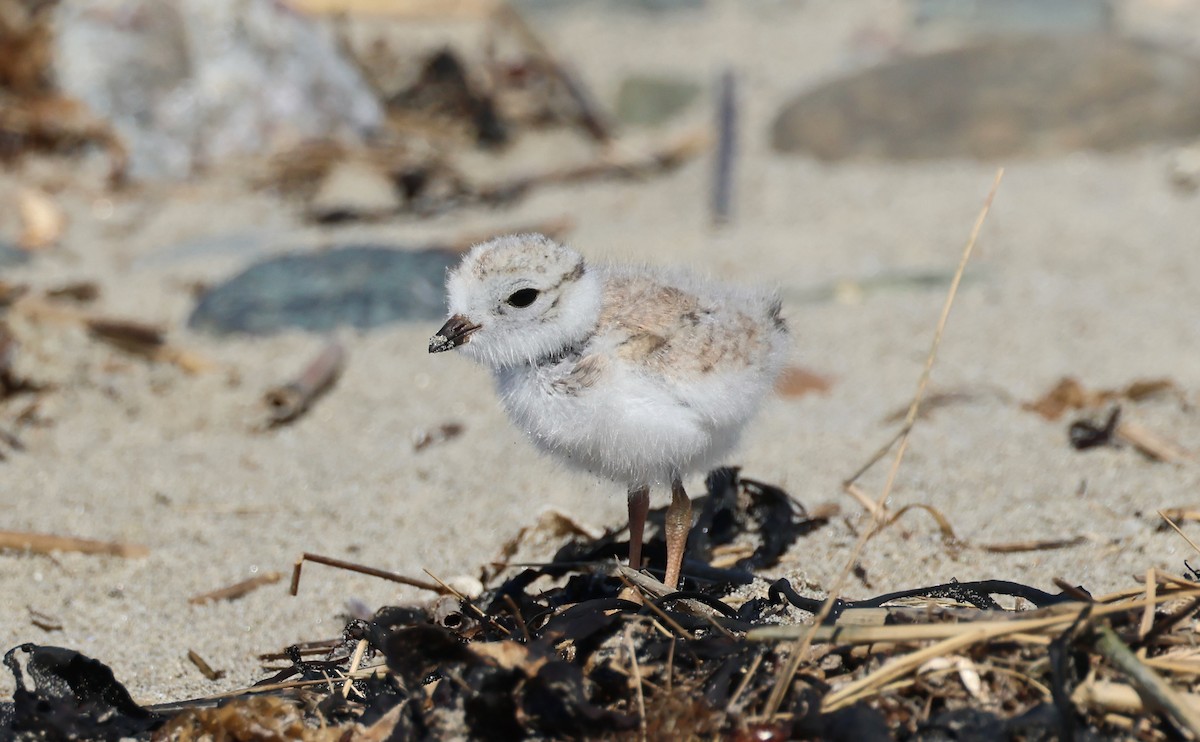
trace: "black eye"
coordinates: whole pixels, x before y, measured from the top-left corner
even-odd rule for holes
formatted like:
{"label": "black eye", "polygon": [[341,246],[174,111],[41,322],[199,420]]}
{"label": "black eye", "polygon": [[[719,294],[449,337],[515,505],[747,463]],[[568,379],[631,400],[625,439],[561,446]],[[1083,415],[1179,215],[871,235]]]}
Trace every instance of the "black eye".
{"label": "black eye", "polygon": [[532,288],[527,288],[516,291],[507,298],[506,303],[517,308],[524,308],[529,306],[539,297],[539,291]]}

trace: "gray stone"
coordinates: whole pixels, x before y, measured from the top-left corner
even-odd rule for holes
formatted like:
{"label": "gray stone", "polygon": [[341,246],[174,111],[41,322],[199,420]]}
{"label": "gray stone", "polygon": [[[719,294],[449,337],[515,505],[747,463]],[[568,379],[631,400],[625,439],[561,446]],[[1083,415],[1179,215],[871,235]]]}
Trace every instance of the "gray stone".
{"label": "gray stone", "polygon": [[191,328],[209,333],[267,335],[291,328],[325,332],[343,326],[367,329],[404,320],[434,321],[445,316],[444,282],[446,270],[461,258],[457,253],[439,249],[405,250],[373,246],[352,246],[320,252],[284,255],[256,264],[203,294],[187,322]]}
{"label": "gray stone", "polygon": [[698,96],[700,89],[696,82],[661,76],[634,76],[623,78],[618,90],[615,111],[616,117],[623,123],[628,125],[655,126],[665,123],[688,107]]}
{"label": "gray stone", "polygon": [[274,152],[308,138],[333,137],[357,141],[384,123],[383,109],[355,67],[342,57],[329,31],[273,0],[64,0],[56,11],[55,70],[62,92],[85,102],[99,116],[109,121],[130,152],[130,174],[135,177],[185,177],[198,167],[240,154]]}
{"label": "gray stone", "polygon": [[914,23],[923,30],[978,34],[1046,33],[1101,33],[1110,30],[1113,20],[1113,9],[1109,0],[916,0],[913,15]]}
{"label": "gray stone", "polygon": [[823,160],[859,159],[988,158],[1047,155],[1080,150],[1116,151],[1148,143],[1188,139],[1200,133],[1200,61],[1172,50],[1106,36],[1002,38],[940,53],[904,59],[825,84],[786,103],[772,125],[772,144],[777,151],[809,154]]}

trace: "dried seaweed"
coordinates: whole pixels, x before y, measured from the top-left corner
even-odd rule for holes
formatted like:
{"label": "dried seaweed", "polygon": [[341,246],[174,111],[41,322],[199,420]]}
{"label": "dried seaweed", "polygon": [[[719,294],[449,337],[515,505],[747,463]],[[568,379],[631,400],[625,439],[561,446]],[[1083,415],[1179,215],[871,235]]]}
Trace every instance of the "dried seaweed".
{"label": "dried seaweed", "polygon": [[[104,665],[66,650],[22,644],[5,658],[20,687],[5,729],[100,738],[154,734],[158,739],[236,738],[253,728],[277,737],[333,739],[348,735],[365,739],[524,738],[702,737],[859,739],[1036,738],[1107,736],[1121,733],[1125,719],[1142,716],[1189,731],[1200,666],[1177,650],[1198,627],[1200,584],[1151,570],[1144,588],[1097,598],[1067,584],[1056,594],[1008,580],[953,582],[838,602],[819,627],[788,620],[791,610],[819,614],[823,600],[800,595],[786,579],[773,582],[766,596],[745,600],[738,580],[816,526],[780,488],[739,477],[736,468],[710,474],[679,593],[610,559],[624,548],[611,533],[590,538],[577,528],[558,528],[565,541],[554,560],[540,565],[509,565],[477,598],[445,593],[427,603],[382,608],[367,620],[351,620],[337,639],[295,646],[266,658],[286,661],[255,686],[235,693],[143,709],[134,704]],[[788,660],[793,638],[811,633],[812,650],[784,694],[778,713],[765,713],[779,670]],[[706,555],[738,541],[750,543],[737,570],[704,569]]]}

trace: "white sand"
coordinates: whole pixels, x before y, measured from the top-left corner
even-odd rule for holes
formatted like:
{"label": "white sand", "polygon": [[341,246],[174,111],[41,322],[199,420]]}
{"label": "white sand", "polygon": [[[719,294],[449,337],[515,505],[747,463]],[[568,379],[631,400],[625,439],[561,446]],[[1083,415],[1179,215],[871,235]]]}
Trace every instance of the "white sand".
{"label": "white sand", "polygon": [[[828,396],[771,401],[734,460],[748,476],[780,484],[805,503],[838,502],[856,526],[861,512],[839,486],[894,431],[882,418],[909,402],[922,367],[945,291],[913,288],[871,292],[858,304],[794,300],[831,282],[905,271],[952,271],[996,168],[978,163],[825,166],[800,158],[774,158],[765,143],[769,117],[788,95],[839,70],[855,33],[870,24],[887,31],[904,20],[893,3],[720,4],[709,13],[668,16],[669,33],[639,17],[559,16],[551,36],[607,101],[624,73],[660,69],[711,79],[728,62],[741,72],[744,125],[734,226],[715,233],[708,227],[706,159],[644,184],[604,183],[539,191],[509,212],[459,211],[433,221],[323,232],[304,227],[296,206],[253,191],[233,177],[115,197],[115,216],[99,219],[86,186],[69,187],[63,197],[73,220],[63,247],[4,278],[43,287],[92,278],[104,289],[97,311],[170,325],[172,339],[222,362],[230,371],[191,377],[59,332],[51,358],[81,359],[43,404],[50,425],[25,431],[25,450],[0,463],[2,527],[141,543],[152,551],[145,559],[0,554],[0,648],[28,641],[73,647],[110,664],[139,700],[152,703],[227,690],[261,678],[255,655],[298,641],[335,636],[346,599],[357,598],[372,607],[417,596],[390,584],[315,566],[306,571],[299,600],[286,596],[284,582],[234,602],[192,607],[186,598],[270,570],[287,571],[302,550],[342,557],[420,577],[423,566],[444,577],[472,572],[543,508],[556,507],[597,526],[621,523],[625,506],[622,488],[565,471],[538,456],[503,419],[485,373],[462,358],[425,352],[433,326],[400,326],[361,336],[346,334],[350,365],[335,390],[299,423],[268,434],[252,432],[262,391],[294,373],[321,345],[315,336],[215,341],[181,329],[191,304],[184,285],[229,274],[237,256],[197,258],[159,253],[189,238],[266,228],[294,233],[300,242],[373,237],[404,244],[567,214],[578,220],[569,242],[591,256],[689,264],[737,280],[778,282],[787,296],[797,363],[836,380]],[[1128,414],[1188,448],[1200,449],[1200,313],[1200,197],[1173,193],[1165,177],[1171,151],[1165,146],[1118,156],[1075,155],[1052,161],[1012,162],[946,333],[932,389],[978,391],[979,399],[940,410],[918,426],[890,504],[927,503],[946,513],[960,537],[976,544],[1086,536],[1085,545],[1059,551],[1001,555],[968,550],[953,559],[929,518],[916,511],[871,543],[862,561],[872,586],[851,582],[846,593],[859,597],[953,579],[1009,578],[1052,590],[1055,575],[1099,592],[1131,584],[1131,575],[1155,566],[1179,573],[1190,549],[1177,535],[1157,531],[1156,508],[1196,503],[1200,467],[1152,463],[1130,449],[1075,452],[1066,443],[1066,422],[1048,423],[1019,407],[1069,374],[1092,386],[1120,386],[1141,377],[1172,377],[1193,406],[1169,398],[1128,408]],[[818,593],[830,587],[857,536],[841,518],[798,544],[779,573]],[[462,437],[416,454],[410,436],[452,420],[466,425]],[[206,681],[184,657],[191,648],[228,675],[217,683]],[[63,631],[47,632],[30,624],[30,607],[62,621]],[[864,479],[869,492],[878,492],[886,465]]]}

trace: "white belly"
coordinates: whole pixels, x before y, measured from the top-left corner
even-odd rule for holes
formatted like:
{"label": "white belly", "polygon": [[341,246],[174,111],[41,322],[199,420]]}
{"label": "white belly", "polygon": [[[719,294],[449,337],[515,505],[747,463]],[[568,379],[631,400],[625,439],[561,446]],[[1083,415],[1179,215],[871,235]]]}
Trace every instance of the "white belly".
{"label": "white belly", "polygon": [[[668,387],[659,380],[632,372],[627,365],[609,369],[601,383],[573,394],[552,391],[550,384],[557,372],[552,368],[535,372],[525,368],[503,370],[496,376],[499,394],[511,419],[538,447],[579,468],[630,485],[668,484],[671,479],[714,464],[732,448],[744,423],[758,403],[762,393],[752,385],[732,405],[728,395],[714,389]],[[737,379],[727,378],[723,383],[736,385]]]}

